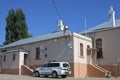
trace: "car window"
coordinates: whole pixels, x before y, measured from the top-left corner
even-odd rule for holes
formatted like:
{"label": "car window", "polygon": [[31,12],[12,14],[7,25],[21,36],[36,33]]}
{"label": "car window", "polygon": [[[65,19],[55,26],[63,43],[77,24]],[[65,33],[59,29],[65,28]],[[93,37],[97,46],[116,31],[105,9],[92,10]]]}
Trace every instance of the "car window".
{"label": "car window", "polygon": [[65,63],[63,63],[63,67],[69,67],[69,64]]}
{"label": "car window", "polygon": [[54,66],[55,67],[59,67],[59,63],[55,63]]}
{"label": "car window", "polygon": [[59,67],[59,63],[50,63],[49,62],[48,67]]}
{"label": "car window", "polygon": [[49,63],[48,66],[49,67],[53,67],[53,64]]}
{"label": "car window", "polygon": [[48,67],[48,64],[45,64],[41,67]]}

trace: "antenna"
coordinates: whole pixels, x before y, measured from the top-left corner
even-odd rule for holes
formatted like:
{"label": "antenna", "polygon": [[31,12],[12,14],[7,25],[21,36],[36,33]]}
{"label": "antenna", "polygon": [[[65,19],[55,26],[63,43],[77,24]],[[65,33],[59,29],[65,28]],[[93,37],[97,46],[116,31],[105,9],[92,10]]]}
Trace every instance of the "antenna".
{"label": "antenna", "polygon": [[84,23],[85,27],[85,36],[87,36],[87,32],[86,21],[86,16],[85,19],[85,25]]}
{"label": "antenna", "polygon": [[56,11],[59,18],[61,21],[61,17],[59,12],[56,6],[55,1],[56,0],[52,0],[52,2]]}

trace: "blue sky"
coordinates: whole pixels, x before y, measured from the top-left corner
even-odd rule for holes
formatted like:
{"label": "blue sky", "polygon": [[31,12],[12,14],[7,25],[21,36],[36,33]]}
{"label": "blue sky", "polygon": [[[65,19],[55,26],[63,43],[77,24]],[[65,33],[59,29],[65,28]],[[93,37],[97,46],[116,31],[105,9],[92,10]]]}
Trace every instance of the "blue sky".
{"label": "blue sky", "polygon": [[[5,19],[8,14],[8,12],[12,7],[15,11],[17,8],[21,8],[25,14],[26,16],[26,20],[28,27],[30,35],[31,34],[34,36],[39,36],[37,35],[45,34],[56,31],[57,29],[57,23],[59,19],[59,18],[52,3],[52,0],[0,0],[0,44],[2,44],[5,40],[5,31],[6,23]],[[87,21],[86,24],[87,28],[88,28],[92,27],[109,20],[108,16],[108,12],[110,8],[111,4],[112,5],[116,13],[116,19],[120,18],[120,0],[55,0],[56,4],[57,7],[62,18],[63,22],[64,25],[68,25],[69,26],[69,30],[75,32],[80,32],[84,30],[84,22],[85,16]]]}

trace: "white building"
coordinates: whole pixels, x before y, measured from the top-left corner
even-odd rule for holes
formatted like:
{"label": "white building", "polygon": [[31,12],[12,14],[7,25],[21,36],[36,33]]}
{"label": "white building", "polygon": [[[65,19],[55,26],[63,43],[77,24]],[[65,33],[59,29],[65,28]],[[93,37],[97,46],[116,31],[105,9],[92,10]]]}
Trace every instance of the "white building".
{"label": "white building", "polygon": [[65,31],[58,31],[60,32],[56,32],[43,35],[38,36],[25,39],[19,40],[10,44],[4,46],[0,48],[1,54],[1,62],[0,66],[1,70],[1,73],[16,74],[22,75],[27,74],[31,75],[34,68],[40,66],[46,62],[50,61],[51,60],[62,61],[66,61],[70,63],[71,65],[72,74],[69,76],[76,77],[85,77],[87,74],[87,46],[92,47],[92,40],[89,38],[78,34],[73,32]]}
{"label": "white building", "polygon": [[87,31],[87,36],[92,38],[93,43],[93,47],[96,47],[98,50],[99,48],[99,50],[96,55],[95,64],[96,64],[107,70],[111,71],[112,72],[112,76],[120,76],[120,48],[119,50],[120,46],[120,35],[119,37],[120,31],[120,19],[115,19],[115,11],[114,11],[112,6],[111,5],[109,12],[108,11],[109,15],[109,21],[103,23],[91,28],[86,31],[81,33],[82,34],[86,34]]}
{"label": "white building", "polygon": [[109,16],[110,20],[94,27],[89,29],[88,30],[81,33],[82,34],[86,34],[86,31],[88,37],[78,34],[74,32],[67,31],[68,27],[63,25],[61,20],[59,21],[58,26],[58,31],[56,32],[46,34],[34,37],[23,39],[4,46],[0,47],[0,53],[1,55],[0,60],[1,58],[0,67],[1,73],[17,74],[21,75],[28,74],[30,75],[33,74],[33,69],[36,67],[40,66],[46,62],[50,61],[51,60],[62,61],[66,61],[70,63],[71,67],[72,74],[69,76],[76,77],[82,77],[80,78],[89,77],[105,77],[111,74],[111,75],[116,77],[120,76],[120,51],[119,47],[120,47],[119,43],[120,39],[119,35],[120,33],[120,19],[115,19],[115,12],[111,6],[109,13]]}

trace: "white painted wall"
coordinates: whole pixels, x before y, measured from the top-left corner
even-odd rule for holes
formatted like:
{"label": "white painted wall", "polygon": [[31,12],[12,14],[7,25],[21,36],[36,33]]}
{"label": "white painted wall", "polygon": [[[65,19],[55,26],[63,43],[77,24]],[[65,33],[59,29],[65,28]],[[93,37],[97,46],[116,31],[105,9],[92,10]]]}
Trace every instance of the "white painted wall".
{"label": "white painted wall", "polygon": [[24,65],[24,54],[27,54],[27,52],[21,52],[20,50],[19,59],[19,68],[21,68],[21,65]]}
{"label": "white painted wall", "polygon": [[[2,57],[2,64],[1,65],[2,69],[7,69],[14,68],[18,68],[19,64],[19,52],[17,51],[15,52],[8,52],[3,54]],[[3,56],[6,55],[6,61],[4,63],[3,59]],[[17,55],[16,56],[15,60],[13,62],[13,54]]]}
{"label": "white painted wall", "polygon": [[[73,38],[74,42],[73,44],[74,50],[74,62],[87,63],[87,46],[88,44],[91,48],[92,46],[92,40],[90,38],[80,35],[74,33],[75,37]],[[84,44],[83,45],[84,53],[83,52],[84,57],[80,57],[80,43]]]}
{"label": "white painted wall", "polygon": [[96,39],[101,38],[102,38],[103,53],[103,58],[102,60],[101,58],[99,63],[102,65],[107,64],[105,65],[110,64],[115,64],[120,63],[120,28],[116,28],[116,29],[109,30],[98,32],[96,33],[95,37]]}

